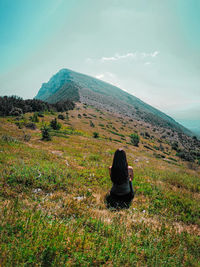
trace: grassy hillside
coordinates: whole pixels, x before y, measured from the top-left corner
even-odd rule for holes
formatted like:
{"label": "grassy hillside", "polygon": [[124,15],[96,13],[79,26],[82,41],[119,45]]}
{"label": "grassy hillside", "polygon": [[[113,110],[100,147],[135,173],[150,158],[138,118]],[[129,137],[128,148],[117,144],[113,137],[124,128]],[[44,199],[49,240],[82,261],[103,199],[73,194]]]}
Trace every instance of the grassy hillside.
{"label": "grassy hillside", "polygon": [[[36,124],[37,130],[28,129],[22,126],[29,120],[31,114],[27,114],[20,120],[21,124],[12,117],[0,118],[0,266],[175,266],[199,266],[200,251],[200,167],[195,163],[186,163],[175,156],[176,152],[169,145],[158,133],[153,132],[149,125],[125,118],[121,118],[85,105],[78,104],[75,110],[69,111],[68,119],[58,121],[62,126],[60,130],[51,131],[52,141],[42,141],[40,129],[43,123],[48,123],[59,114],[46,113]],[[111,187],[108,169],[112,162],[114,152],[118,147],[123,147],[127,153],[129,165],[133,166],[134,172],[133,186],[136,194],[131,207],[127,210],[115,211],[107,209],[103,199]],[[129,135],[135,132],[148,132],[148,135],[140,136],[139,148],[131,145]],[[93,132],[99,132],[99,138],[93,138]]]}

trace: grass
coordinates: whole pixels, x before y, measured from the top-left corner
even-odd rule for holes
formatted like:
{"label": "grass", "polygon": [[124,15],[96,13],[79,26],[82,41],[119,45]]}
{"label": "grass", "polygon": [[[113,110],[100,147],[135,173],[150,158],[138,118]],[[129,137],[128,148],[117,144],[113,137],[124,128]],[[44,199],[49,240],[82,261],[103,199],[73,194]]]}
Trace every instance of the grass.
{"label": "grass", "polygon": [[[136,225],[132,223],[126,228],[127,217],[120,214],[115,215],[112,224],[107,224],[100,219],[83,216],[72,216],[62,219],[52,216],[33,208],[33,210],[24,210],[20,204],[18,198],[12,203],[10,203],[1,210],[2,217],[0,223],[1,230],[0,235],[4,245],[1,250],[2,255],[6,255],[6,258],[1,258],[1,264],[9,266],[15,265],[20,266],[26,266],[35,264],[43,266],[62,266],[66,265],[87,266],[95,266],[112,264],[116,266],[123,265],[130,266],[138,263],[149,266],[182,266],[183,262],[187,267],[199,263],[194,259],[199,257],[199,249],[200,241],[199,237],[193,236],[186,233],[177,234],[174,229],[168,229],[163,225],[157,230],[150,227],[147,228],[143,223]],[[119,227],[119,221],[122,226]]]}
{"label": "grass", "polygon": [[[112,162],[114,152],[119,146],[111,137],[109,131],[100,128],[101,120],[98,116],[98,111],[89,106],[86,110],[81,105],[70,113],[68,126],[61,120],[62,127],[59,131],[55,131],[52,141],[46,142],[41,140],[40,126],[42,122],[36,123],[37,130],[23,129],[18,129],[12,118],[0,118],[1,125],[0,130],[0,242],[0,266],[168,266],[199,266],[200,254],[200,207],[199,203],[200,195],[200,171],[198,165],[195,170],[188,169],[187,164],[175,156],[168,146],[169,156],[177,161],[177,165],[172,165],[160,158],[155,158],[152,151],[148,150],[142,145],[135,147],[121,139],[120,147],[124,147],[127,153],[129,165],[133,166],[134,174],[133,187],[135,191],[135,197],[131,207],[127,210],[116,211],[108,210],[104,202],[105,196],[111,186],[108,169]],[[83,114],[96,116],[96,129],[103,138],[96,139],[91,136],[94,129],[85,126],[84,122],[76,115]],[[102,117],[105,122],[112,122],[113,127],[119,130],[123,123],[116,117],[105,112]],[[122,132],[116,135],[129,136],[132,130],[123,126]],[[56,114],[45,114],[44,123],[49,123]],[[148,141],[148,146],[159,146],[156,138]],[[31,141],[23,142],[23,134],[31,134]],[[127,123],[129,127],[136,125],[134,121]]]}

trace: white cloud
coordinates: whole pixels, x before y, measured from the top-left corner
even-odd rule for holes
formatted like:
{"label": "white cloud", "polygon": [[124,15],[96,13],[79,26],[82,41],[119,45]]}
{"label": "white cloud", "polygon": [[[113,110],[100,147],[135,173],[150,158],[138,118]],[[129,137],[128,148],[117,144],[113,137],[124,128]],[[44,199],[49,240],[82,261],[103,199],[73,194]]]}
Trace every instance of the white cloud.
{"label": "white cloud", "polygon": [[109,57],[103,57],[99,60],[102,62],[116,61],[126,59],[138,60],[142,60],[147,58],[151,58],[152,59],[156,57],[157,57],[160,52],[159,51],[155,51],[151,53],[141,52],[137,52],[138,51],[134,52],[129,52],[125,54],[121,54],[121,55],[117,53],[113,56]]}
{"label": "white cloud", "polygon": [[95,76],[97,79],[101,79],[104,78],[104,74],[99,74]]}
{"label": "white cloud", "polygon": [[102,62],[109,61],[115,61],[127,58],[132,58],[132,59],[136,58],[137,54],[137,52],[133,53],[129,53],[121,55],[118,54],[118,53],[111,57],[103,57],[100,59]]}
{"label": "white cloud", "polygon": [[128,52],[124,54],[122,54],[116,53],[115,55],[107,57],[103,56],[100,58],[91,58],[89,57],[85,59],[86,64],[97,63],[115,62],[123,60],[132,60],[136,62],[143,62],[145,61],[144,65],[150,65],[151,63],[150,61],[155,59],[160,53],[159,51],[149,52],[151,53],[141,52],[136,51],[134,52]]}

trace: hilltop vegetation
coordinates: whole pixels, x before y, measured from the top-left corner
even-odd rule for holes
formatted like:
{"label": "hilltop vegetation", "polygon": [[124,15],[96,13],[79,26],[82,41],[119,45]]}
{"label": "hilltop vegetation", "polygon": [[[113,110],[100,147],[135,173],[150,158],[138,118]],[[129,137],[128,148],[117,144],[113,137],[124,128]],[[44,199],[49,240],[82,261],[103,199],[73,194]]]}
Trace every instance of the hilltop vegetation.
{"label": "hilltop vegetation", "polygon": [[[21,127],[17,124],[16,116],[0,117],[0,265],[5,266],[134,266],[198,266],[200,258],[200,169],[198,163],[198,157],[191,162],[180,159],[177,155],[177,150],[183,149],[180,141],[172,146],[168,139],[162,136],[168,134],[153,128],[150,124],[102,111],[90,106],[78,103],[74,110],[61,113],[45,111],[34,123],[36,127],[32,130],[24,125],[31,123],[35,113],[27,113],[20,117]],[[116,211],[108,210],[104,202],[105,195],[111,187],[108,169],[112,162],[114,152],[118,147],[123,147],[127,153],[129,165],[133,166],[134,174],[133,186],[136,194],[131,207],[127,210]],[[42,141],[41,127],[45,125],[49,128],[54,120],[61,125],[59,129],[50,128],[51,141]],[[139,136],[138,147],[131,143],[131,136]],[[190,138],[191,141],[198,145],[198,140]],[[95,139],[94,132],[99,135]]]}
{"label": "hilltop vegetation", "polygon": [[20,97],[16,96],[3,96],[5,97],[0,97],[0,116],[9,116],[7,115],[13,116],[17,116],[30,112],[40,112],[53,110],[56,111],[61,112],[73,109],[75,105],[74,104],[71,100],[64,100],[57,102],[53,104],[50,104],[41,100],[34,99],[30,99],[24,100]]}

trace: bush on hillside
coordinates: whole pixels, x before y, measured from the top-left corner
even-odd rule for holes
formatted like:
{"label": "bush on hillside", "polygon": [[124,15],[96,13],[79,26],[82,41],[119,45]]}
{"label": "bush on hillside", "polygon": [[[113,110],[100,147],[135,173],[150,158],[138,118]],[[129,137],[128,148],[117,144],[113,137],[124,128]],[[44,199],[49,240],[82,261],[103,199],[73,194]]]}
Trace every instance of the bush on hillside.
{"label": "bush on hillside", "polygon": [[138,134],[134,133],[130,135],[130,140],[132,145],[133,144],[134,146],[138,146],[139,142],[139,138]]}
{"label": "bush on hillside", "polygon": [[36,127],[35,123],[30,122],[30,123],[25,124],[25,127],[29,129],[35,130],[36,128]]}
{"label": "bush on hillside", "polygon": [[31,138],[31,135],[29,134],[24,134],[23,138],[25,142],[29,142]]}
{"label": "bush on hillside", "polygon": [[150,138],[150,134],[147,132],[145,132],[145,136],[146,138]]}
{"label": "bush on hillside", "polygon": [[18,142],[20,141],[15,138],[6,134],[2,136],[1,139],[3,141],[7,143],[20,143]]}
{"label": "bush on hillside", "polygon": [[57,122],[57,119],[56,118],[54,119],[50,122],[50,127],[55,130],[59,130],[61,128],[61,124]]}
{"label": "bush on hillside", "polygon": [[65,119],[63,115],[64,114],[59,114],[58,117],[58,119],[64,120]]}
{"label": "bush on hillside", "polygon": [[49,141],[51,140],[50,129],[47,125],[44,125],[41,129],[42,136],[42,140]]}
{"label": "bush on hillside", "polygon": [[194,157],[188,152],[190,151],[182,150],[178,152],[177,151],[176,156],[177,156],[184,160],[191,162],[194,162]]}
{"label": "bush on hillside", "polygon": [[38,114],[36,111],[33,115],[33,116],[30,117],[30,119],[31,121],[36,123],[39,122]]}
{"label": "bush on hillside", "polygon": [[20,129],[22,129],[24,126],[24,121],[18,121],[14,123],[16,124],[15,125]]}
{"label": "bush on hillside", "polygon": [[95,138],[99,138],[99,133],[97,132],[93,132],[93,137]]}
{"label": "bush on hillside", "polygon": [[93,127],[94,129],[95,126],[93,122],[91,120],[90,123],[90,127]]}
{"label": "bush on hillside", "polygon": [[38,112],[38,117],[44,117],[44,116],[42,112]]}
{"label": "bush on hillside", "polygon": [[9,113],[10,116],[20,116],[24,113],[23,112],[21,108],[13,107]]}
{"label": "bush on hillside", "polygon": [[73,102],[70,100],[66,100],[64,101],[60,101],[54,104],[51,104],[52,107],[58,112],[62,112],[70,110],[73,110],[75,106],[74,102]]}
{"label": "bush on hillside", "polygon": [[162,143],[160,143],[159,150],[163,152],[164,150],[164,145],[163,147]]}
{"label": "bush on hillside", "polygon": [[7,115],[14,116],[18,116],[24,113],[31,112],[41,112],[54,110],[60,112],[66,111],[74,109],[75,105],[71,100],[61,101],[54,104],[50,104],[41,100],[35,99],[31,99],[23,100],[22,98],[15,96],[2,96],[4,97],[0,97],[0,116],[9,116]]}
{"label": "bush on hillside", "polygon": [[171,146],[173,150],[178,151],[178,146],[179,148],[178,143],[176,140],[175,142],[173,142]]}

